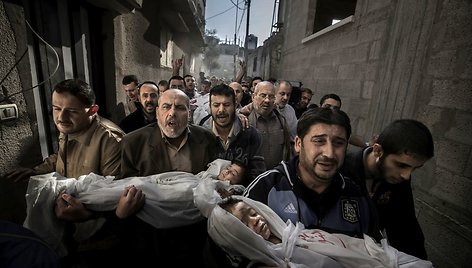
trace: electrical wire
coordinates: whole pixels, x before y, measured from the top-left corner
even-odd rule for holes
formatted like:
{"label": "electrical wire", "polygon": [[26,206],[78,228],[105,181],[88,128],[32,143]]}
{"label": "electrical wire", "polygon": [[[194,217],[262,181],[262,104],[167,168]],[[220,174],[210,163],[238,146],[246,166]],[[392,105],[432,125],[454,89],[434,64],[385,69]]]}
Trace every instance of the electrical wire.
{"label": "electrical wire", "polygon": [[237,33],[238,35],[242,24],[242,21],[244,17],[246,9],[244,9],[242,13],[238,28]]}
{"label": "electrical wire", "polygon": [[[44,80],[36,85],[32,87],[6,96],[1,102],[7,100],[11,97],[15,95],[29,91],[45,83],[51,79],[55,74],[58,70],[60,64],[59,60],[59,56],[55,49],[38,34],[32,27],[26,19],[25,21],[27,25],[30,29],[36,36],[36,37],[46,45],[53,51],[56,58],[56,62],[57,62],[56,66],[52,74]],[[6,76],[2,81],[6,79]],[[24,54],[26,54],[26,50]]]}
{"label": "electrical wire", "polygon": [[231,7],[219,13],[209,17],[209,18],[206,19],[206,21],[207,21],[213,18],[223,14],[229,11],[234,8],[236,7],[234,6]]}
{"label": "electrical wire", "polygon": [[244,8],[238,7],[240,6],[232,1],[234,0],[230,0],[231,3],[240,10],[244,10]]}
{"label": "electrical wire", "polygon": [[[230,1],[232,2],[233,6],[221,12],[211,16],[205,19],[207,20],[204,21],[207,21],[213,18],[223,14],[227,12],[236,7],[237,7],[237,5],[231,0]],[[246,3],[244,8],[240,8],[238,7],[238,9],[243,10],[243,11],[247,9],[247,6]]]}

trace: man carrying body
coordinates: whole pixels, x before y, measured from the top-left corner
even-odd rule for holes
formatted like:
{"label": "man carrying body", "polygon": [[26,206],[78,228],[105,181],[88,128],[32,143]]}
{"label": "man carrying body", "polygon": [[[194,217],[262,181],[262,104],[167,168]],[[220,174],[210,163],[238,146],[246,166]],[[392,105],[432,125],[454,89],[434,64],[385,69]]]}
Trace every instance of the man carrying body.
{"label": "man carrying body", "polygon": [[217,157],[239,163],[246,167],[245,171],[245,175],[241,184],[246,186],[260,174],[266,170],[264,160],[260,154],[261,140],[260,135],[254,127],[244,128],[238,116],[236,116],[236,104],[234,91],[228,86],[223,84],[215,87],[210,90],[210,102],[211,116],[207,116],[202,122],[202,126],[212,130],[219,140],[217,148]]}
{"label": "man carrying body", "polygon": [[150,81],[145,81],[138,86],[138,99],[140,103],[141,107],[126,117],[121,121],[119,125],[122,130],[127,133],[152,123],[156,122],[156,111],[158,96],[158,86],[154,82]]}
{"label": "man carrying body", "polygon": [[416,120],[403,119],[394,121],[382,131],[375,143],[371,146],[358,151],[349,153],[343,167],[342,172],[356,181],[368,191],[379,213],[380,227],[385,230],[388,239],[391,245],[399,250],[423,259],[427,258],[424,242],[424,236],[416,216],[411,185],[411,175],[414,170],[423,166],[425,162],[434,156],[434,145],[431,133],[426,126]]}
{"label": "man carrying body", "polygon": [[[198,126],[188,125],[189,107],[189,98],[181,89],[168,89],[160,95],[156,112],[158,122],[146,126],[125,136],[122,143],[121,177],[146,176],[171,171],[183,171],[195,174],[206,169],[208,163],[215,159],[216,138],[210,131]],[[129,221],[130,226],[124,231],[129,241],[133,246],[129,253],[133,259],[143,265],[159,260],[156,265],[164,267],[203,267],[203,250],[207,235],[206,230],[206,222],[202,221],[196,224],[167,229],[156,229],[133,216]],[[123,218],[134,213],[123,212]]]}
{"label": "man carrying body", "polygon": [[285,221],[289,219],[294,223],[301,222],[309,229],[321,229],[335,233],[341,233],[355,237],[363,237],[364,232],[378,239],[379,235],[375,230],[376,225],[372,213],[373,208],[369,205],[370,201],[358,185],[338,172],[343,163],[351,130],[349,117],[342,111],[329,109],[316,108],[308,110],[300,119],[297,128],[297,136],[295,140],[295,150],[298,154],[288,162],[283,162],[259,176],[246,189],[243,195],[266,204],[270,207]]}
{"label": "man carrying body", "polygon": [[[95,103],[95,94],[87,83],[77,79],[70,79],[58,83],[54,88],[52,95],[52,112],[54,122],[59,132],[59,151],[45,159],[43,163],[33,168],[20,168],[6,176],[16,180],[25,180],[34,175],[56,172],[65,177],[77,178],[92,172],[99,175],[110,176],[117,175],[120,170],[120,143],[124,134],[120,128],[110,121],[97,115],[99,107]],[[57,197],[54,209],[58,219],[71,223],[85,221],[97,217],[81,203],[69,194],[63,193]],[[69,244],[70,259],[74,258],[76,246],[75,241]],[[101,254],[106,256],[103,250]]]}

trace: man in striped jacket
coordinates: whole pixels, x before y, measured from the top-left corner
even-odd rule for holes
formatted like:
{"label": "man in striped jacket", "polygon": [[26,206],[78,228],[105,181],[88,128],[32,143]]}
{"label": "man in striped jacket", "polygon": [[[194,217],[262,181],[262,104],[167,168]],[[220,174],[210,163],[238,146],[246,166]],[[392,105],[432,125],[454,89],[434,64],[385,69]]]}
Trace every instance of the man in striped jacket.
{"label": "man in striped jacket", "polygon": [[248,187],[244,193],[245,196],[266,204],[270,207],[286,222],[289,218],[293,223],[301,222],[309,229],[317,228],[334,233],[341,233],[355,237],[361,237],[365,232],[376,239],[380,238],[376,221],[376,217],[370,199],[360,187],[348,178],[338,172],[344,161],[351,129],[349,117],[342,110],[325,108],[315,108],[304,113],[297,124],[297,135],[294,147],[297,155],[287,162],[283,161],[273,169],[267,171],[259,176]]}

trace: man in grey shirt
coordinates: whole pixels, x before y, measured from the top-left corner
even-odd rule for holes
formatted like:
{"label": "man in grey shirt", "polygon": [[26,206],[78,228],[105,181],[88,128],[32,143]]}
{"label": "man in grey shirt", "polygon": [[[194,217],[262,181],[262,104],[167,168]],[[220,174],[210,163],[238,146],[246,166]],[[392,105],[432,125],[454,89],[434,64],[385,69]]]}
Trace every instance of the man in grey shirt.
{"label": "man in grey shirt", "polygon": [[262,138],[261,153],[265,160],[266,168],[270,169],[277,165],[280,161],[289,159],[291,155],[290,133],[287,124],[286,119],[275,109],[275,86],[270,82],[264,81],[257,84],[252,99],[253,111],[248,115],[249,124],[257,129],[261,135]]}

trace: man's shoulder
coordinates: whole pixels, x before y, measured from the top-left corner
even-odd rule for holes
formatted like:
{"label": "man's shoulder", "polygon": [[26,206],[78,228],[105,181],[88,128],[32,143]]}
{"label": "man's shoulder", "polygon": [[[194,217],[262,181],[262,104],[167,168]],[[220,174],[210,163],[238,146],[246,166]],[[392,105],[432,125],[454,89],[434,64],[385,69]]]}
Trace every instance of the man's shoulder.
{"label": "man's shoulder", "polygon": [[364,169],[363,154],[363,149],[359,149],[357,150],[353,150],[348,152],[345,157],[343,165],[341,169],[343,174],[344,174],[351,177],[362,172],[362,174]]}
{"label": "man's shoulder", "polygon": [[193,133],[201,135],[206,135],[210,134],[213,135],[213,133],[208,129],[204,127],[198,125],[192,124],[190,124],[189,127],[190,132]]}
{"label": "man's shoulder", "polygon": [[107,132],[109,132],[113,134],[113,136],[120,137],[120,138],[124,136],[125,134],[120,127],[110,120],[107,119],[103,117],[97,115],[95,121],[96,119],[97,124],[97,128],[96,128],[95,132],[99,132],[101,131],[109,133]]}
{"label": "man's shoulder", "polygon": [[246,189],[244,193],[245,196],[253,198],[254,197],[261,197],[261,195],[265,195],[269,193],[273,189],[280,191],[291,190],[291,186],[288,181],[287,175],[283,172],[278,169],[274,168],[275,169],[270,169],[262,173],[255,178]]}
{"label": "man's shoulder", "polygon": [[360,184],[350,177],[344,175],[338,174],[338,177],[343,180],[342,181],[342,187],[341,187],[344,193],[350,196],[366,196],[366,192],[362,187]]}
{"label": "man's shoulder", "polygon": [[235,135],[245,137],[253,137],[255,136],[260,137],[260,133],[258,129],[256,127],[252,126],[250,126],[247,128],[242,129],[242,127],[241,125],[239,132]]}
{"label": "man's shoulder", "polygon": [[295,110],[293,106],[287,103],[286,106],[287,109],[292,112],[295,113]]}
{"label": "man's shoulder", "polygon": [[136,121],[140,120],[142,116],[141,113],[141,111],[137,110],[132,113],[131,113],[122,119],[119,124],[119,125],[122,129],[124,125],[125,126],[134,125]]}
{"label": "man's shoulder", "polygon": [[262,173],[258,176],[256,178],[254,181],[254,184],[261,183],[273,185],[277,184],[286,185],[284,184],[289,184],[287,180],[288,176],[284,170],[285,169],[281,166],[282,164],[277,165],[277,166]]}
{"label": "man's shoulder", "polygon": [[123,119],[123,121],[125,120],[129,120],[142,117],[143,116],[142,113],[141,109],[138,109],[128,115]]}
{"label": "man's shoulder", "polygon": [[190,124],[189,127],[190,134],[190,138],[193,140],[196,140],[197,142],[201,142],[205,140],[208,141],[212,141],[210,142],[216,141],[216,137],[213,133],[213,132],[206,128],[205,127],[192,124]]}
{"label": "man's shoulder", "polygon": [[157,130],[159,130],[157,123],[152,123],[140,128],[135,130],[129,133],[124,136],[124,140],[129,140],[127,141],[134,140],[138,140],[142,139],[151,135]]}

